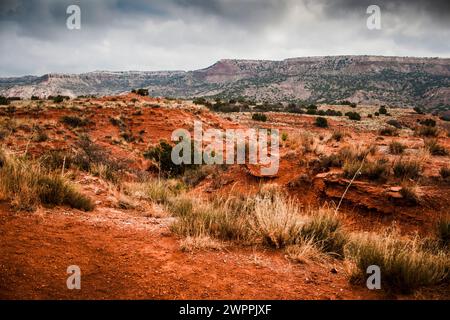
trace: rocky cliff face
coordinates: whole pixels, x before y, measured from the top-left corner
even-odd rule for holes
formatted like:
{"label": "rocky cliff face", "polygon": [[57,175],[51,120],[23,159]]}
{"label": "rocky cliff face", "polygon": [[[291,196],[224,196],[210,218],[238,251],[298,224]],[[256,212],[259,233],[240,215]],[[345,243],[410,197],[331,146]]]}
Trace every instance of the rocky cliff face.
{"label": "rocky cliff face", "polygon": [[15,78],[0,78],[0,95],[30,97],[31,95],[44,96],[62,94],[72,96],[95,94],[95,95],[118,94],[129,91],[133,88],[148,88],[151,95],[181,97],[210,96],[236,97],[241,96],[257,100],[281,101],[300,100],[311,102],[333,102],[343,100],[359,103],[396,105],[401,107],[412,106],[421,106],[429,109],[433,108],[448,109],[450,102],[450,59],[366,56],[336,56],[332,57],[312,57],[288,59],[280,61],[246,60],[222,60],[207,68],[188,72],[180,71],[154,72],[93,72],[76,75],[50,74],[39,77],[30,76]]}

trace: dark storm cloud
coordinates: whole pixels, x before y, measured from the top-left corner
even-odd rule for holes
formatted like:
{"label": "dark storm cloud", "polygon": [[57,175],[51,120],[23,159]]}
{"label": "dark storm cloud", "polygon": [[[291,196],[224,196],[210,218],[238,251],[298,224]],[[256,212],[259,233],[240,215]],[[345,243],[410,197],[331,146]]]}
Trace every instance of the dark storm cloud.
{"label": "dark storm cloud", "polygon": [[343,17],[347,15],[351,12],[360,12],[370,5],[378,5],[381,9],[391,13],[392,14],[401,15],[406,12],[412,12],[417,15],[424,15],[434,20],[438,20],[443,23],[450,24],[450,1],[446,0],[397,0],[393,1],[385,0],[323,0],[326,15],[332,17]]}
{"label": "dark storm cloud", "polygon": [[196,0],[174,0],[173,5],[182,7],[185,9],[212,16],[222,19],[232,21],[239,24],[246,25],[255,25],[259,26],[277,21],[283,17],[289,10],[290,6],[293,2],[284,0],[275,1],[271,0],[248,0],[244,1],[240,0],[212,0],[208,1]]}
{"label": "dark storm cloud", "polygon": [[[0,0],[0,76],[19,75],[26,73],[39,74],[47,72],[80,72],[98,69],[121,70],[128,69],[149,70],[172,69],[193,69],[207,66],[222,58],[280,59],[297,56],[318,55],[364,54],[432,56],[450,57],[450,6],[449,1],[323,0],[89,0]],[[367,7],[372,4],[380,5],[382,13],[382,29],[374,32],[366,28]],[[66,28],[66,7],[77,3],[81,8],[81,30],[71,31]]]}

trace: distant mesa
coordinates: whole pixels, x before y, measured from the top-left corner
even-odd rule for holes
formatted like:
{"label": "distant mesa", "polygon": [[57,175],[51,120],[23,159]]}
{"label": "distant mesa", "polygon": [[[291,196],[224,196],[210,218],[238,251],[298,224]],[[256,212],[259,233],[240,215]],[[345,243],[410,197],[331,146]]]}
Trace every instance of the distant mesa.
{"label": "distant mesa", "polygon": [[436,109],[443,111],[450,109],[450,59],[434,58],[367,56],[325,56],[316,57],[292,58],[280,61],[223,59],[204,69],[189,71],[126,71],[122,72],[100,71],[78,74],[60,74],[54,73],[41,76],[28,76],[8,78],[0,78],[0,95],[11,97],[31,98],[31,96],[43,97],[61,95],[73,97],[91,95],[110,95],[128,92],[135,88],[146,88],[151,96],[166,96],[184,98],[220,96],[226,98],[244,97],[256,100],[273,102],[284,101],[304,101],[314,103],[333,103],[339,101],[348,101],[359,104],[382,104],[403,107],[420,107],[427,110]]}

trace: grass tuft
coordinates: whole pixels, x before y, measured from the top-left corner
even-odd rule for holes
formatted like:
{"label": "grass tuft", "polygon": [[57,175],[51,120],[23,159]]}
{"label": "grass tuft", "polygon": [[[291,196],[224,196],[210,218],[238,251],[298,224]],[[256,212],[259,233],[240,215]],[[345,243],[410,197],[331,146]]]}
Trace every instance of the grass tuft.
{"label": "grass tuft", "polygon": [[66,205],[80,210],[89,211],[93,210],[94,206],[92,200],[79,192],[62,176],[53,172],[49,172],[42,168],[38,162],[10,155],[3,155],[4,158],[3,163],[0,167],[0,197],[4,199],[8,199],[16,209],[30,211],[35,209],[37,205],[41,204],[50,206],[57,205]]}
{"label": "grass tuft", "polygon": [[374,265],[379,266],[382,271],[381,278],[381,282],[385,289],[408,293],[421,286],[437,284],[448,280],[449,261],[447,255],[443,252],[434,253],[423,248],[417,239],[402,239],[396,234],[392,232],[381,236],[373,234],[358,234],[353,236],[352,240],[346,247],[346,255],[355,265],[355,269],[352,275],[352,280],[356,280],[363,281],[367,276],[366,271],[369,266]]}

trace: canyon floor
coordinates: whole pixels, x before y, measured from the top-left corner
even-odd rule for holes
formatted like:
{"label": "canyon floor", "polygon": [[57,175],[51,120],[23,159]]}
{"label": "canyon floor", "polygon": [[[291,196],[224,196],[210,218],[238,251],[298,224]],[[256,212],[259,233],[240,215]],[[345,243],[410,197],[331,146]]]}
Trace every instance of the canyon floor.
{"label": "canyon floor", "polygon": [[[349,280],[348,262],[341,259],[297,263],[291,260],[283,250],[257,245],[245,245],[230,241],[221,241],[218,248],[191,248],[185,238],[172,231],[171,226],[176,220],[164,206],[125,192],[122,183],[137,181],[143,176],[158,177],[155,164],[143,157],[144,152],[164,139],[170,141],[172,131],[181,127],[192,131],[194,120],[202,121],[204,128],[277,128],[288,137],[281,142],[279,172],[271,178],[260,177],[255,168],[244,165],[215,168],[186,190],[186,195],[199,198],[236,193],[249,196],[256,193],[265,184],[276,185],[303,208],[323,206],[336,206],[351,180],[343,175],[343,168],[330,166],[323,170],[322,158],[336,153],[344,147],[377,147],[372,159],[384,158],[394,163],[403,157],[417,159],[424,165],[421,177],[407,181],[415,191],[417,201],[409,201],[402,192],[404,181],[390,177],[381,182],[362,178],[355,179],[346,193],[339,213],[344,229],[350,232],[368,232],[381,233],[395,226],[403,237],[434,237],[434,224],[450,214],[450,184],[440,176],[441,169],[450,166],[450,158],[444,155],[435,156],[426,151],[424,138],[414,133],[419,121],[433,117],[439,129],[435,141],[450,151],[449,125],[436,117],[416,114],[413,110],[390,108],[390,116],[366,117],[379,109],[374,106],[319,106],[362,113],[363,121],[352,121],[344,117],[328,117],[328,128],[318,128],[314,123],[316,116],[269,112],[267,122],[253,121],[250,113],[216,113],[187,101],[159,99],[130,94],[122,96],[74,99],[62,102],[24,100],[11,102],[14,108],[1,108],[1,147],[16,156],[24,156],[37,161],[49,159],[49,150],[71,152],[76,149],[81,135],[86,135],[112,159],[124,167],[120,182],[108,180],[101,170],[84,171],[69,164],[65,156],[62,168],[56,169],[82,193],[94,201],[95,209],[87,212],[63,206],[39,205],[31,210],[18,209],[14,199],[4,195],[0,196],[0,299],[450,299],[450,290],[447,283],[422,287],[409,294],[395,293],[388,290],[369,290],[362,284],[352,284]],[[81,290],[67,290],[67,268],[77,264],[81,270]],[[395,119],[401,126],[394,135],[385,136],[379,135],[389,119]],[[388,151],[392,141],[400,141],[406,148],[404,156],[393,155]],[[60,119],[69,116],[88,121],[81,126],[71,126]],[[342,136],[337,140],[332,137],[338,130]]]}

